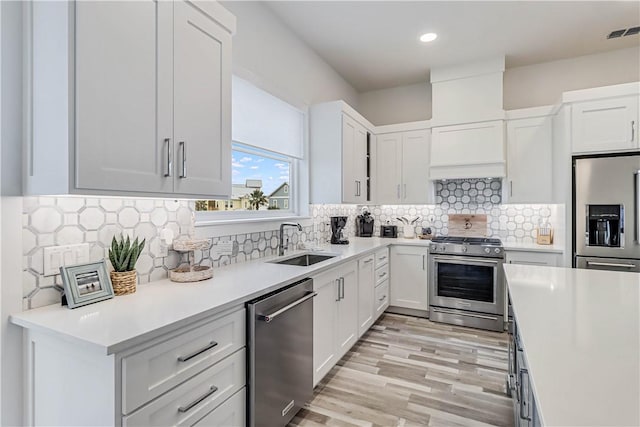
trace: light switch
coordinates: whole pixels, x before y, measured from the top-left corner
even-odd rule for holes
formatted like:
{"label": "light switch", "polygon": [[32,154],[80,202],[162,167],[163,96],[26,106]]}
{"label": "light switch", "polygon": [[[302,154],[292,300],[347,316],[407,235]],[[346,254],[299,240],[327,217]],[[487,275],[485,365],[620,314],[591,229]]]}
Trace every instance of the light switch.
{"label": "light switch", "polygon": [[50,276],[60,274],[59,270],[61,266],[69,266],[79,264],[85,264],[90,262],[90,255],[89,244],[85,243],[81,244],[54,246],[44,248],[44,258],[43,262],[44,272],[44,276]]}

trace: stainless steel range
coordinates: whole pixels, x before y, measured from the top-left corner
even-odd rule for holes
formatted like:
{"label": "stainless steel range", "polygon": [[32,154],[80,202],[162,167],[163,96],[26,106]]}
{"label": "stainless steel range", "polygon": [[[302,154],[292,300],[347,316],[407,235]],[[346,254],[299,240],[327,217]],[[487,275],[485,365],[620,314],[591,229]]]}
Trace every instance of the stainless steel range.
{"label": "stainless steel range", "polygon": [[464,237],[435,237],[431,243],[429,252],[429,289],[430,319],[433,321],[497,331],[504,331],[504,299],[503,276],[504,250],[499,239]]}

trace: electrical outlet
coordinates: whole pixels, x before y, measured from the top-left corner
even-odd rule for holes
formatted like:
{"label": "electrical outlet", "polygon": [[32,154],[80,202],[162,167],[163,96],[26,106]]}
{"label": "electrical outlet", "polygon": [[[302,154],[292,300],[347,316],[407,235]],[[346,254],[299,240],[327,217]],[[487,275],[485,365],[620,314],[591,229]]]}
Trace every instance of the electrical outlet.
{"label": "electrical outlet", "polygon": [[43,262],[44,272],[44,276],[51,276],[60,274],[60,267],[88,263],[90,259],[90,245],[86,243],[81,244],[54,246],[44,248],[44,258]]}

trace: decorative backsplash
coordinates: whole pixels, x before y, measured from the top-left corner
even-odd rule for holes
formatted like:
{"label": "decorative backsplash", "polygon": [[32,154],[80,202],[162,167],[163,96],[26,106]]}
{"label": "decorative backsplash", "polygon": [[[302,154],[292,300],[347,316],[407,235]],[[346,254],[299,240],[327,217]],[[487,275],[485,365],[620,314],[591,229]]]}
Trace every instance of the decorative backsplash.
{"label": "decorative backsplash", "polygon": [[175,267],[180,260],[180,255],[170,250],[167,257],[160,256],[160,231],[165,228],[171,229],[176,237],[189,236],[193,231],[193,222],[194,202],[189,201],[80,197],[23,197],[23,286],[24,308],[28,309],[60,302],[62,286],[60,275],[44,277],[43,258],[43,251],[46,246],[86,243],[90,244],[90,261],[97,261],[108,257],[108,250],[113,236],[121,233],[147,239],[147,243],[136,265],[139,276],[140,283],[166,278],[168,269]]}
{"label": "decorative backsplash", "polygon": [[[85,197],[24,197],[23,202],[23,286],[24,310],[60,302],[62,286],[60,276],[43,276],[43,249],[48,246],[82,243],[90,244],[90,261],[106,258],[111,239],[115,235],[122,233],[147,239],[147,244],[136,266],[141,284],[167,278],[169,269],[175,268],[182,260],[180,254],[169,250],[167,256],[162,256],[159,233],[166,228],[171,229],[176,237],[192,236],[194,231],[194,201]],[[422,227],[431,227],[436,235],[448,235],[449,214],[487,214],[487,236],[500,238],[505,242],[517,242],[534,243],[535,229],[541,220],[550,220],[553,226],[561,225],[563,207],[556,205],[501,205],[501,183],[499,179],[479,179],[474,180],[453,180],[437,182],[435,197],[438,205],[367,205],[376,222],[374,232],[378,236],[381,223],[400,224],[396,217],[421,218],[416,224],[417,232]],[[228,241],[235,242],[233,255],[218,256],[214,250],[196,251],[195,262],[215,267],[267,257],[277,254],[278,229],[254,233],[231,235],[212,238],[212,244]],[[343,234],[348,237],[355,236],[355,219],[364,206],[348,205],[310,205],[310,214],[314,222],[299,232],[292,228],[285,229],[290,249],[300,244],[319,245],[327,243],[330,237],[329,217],[334,216],[348,216],[348,222]],[[398,235],[402,238],[402,226]]]}

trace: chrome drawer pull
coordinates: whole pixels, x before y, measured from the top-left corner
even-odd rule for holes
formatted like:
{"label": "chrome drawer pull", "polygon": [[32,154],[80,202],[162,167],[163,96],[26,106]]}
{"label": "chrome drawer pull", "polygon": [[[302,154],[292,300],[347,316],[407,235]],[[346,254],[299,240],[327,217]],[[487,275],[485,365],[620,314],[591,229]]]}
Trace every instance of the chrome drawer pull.
{"label": "chrome drawer pull", "polygon": [[378,275],[380,276],[377,277],[381,278],[385,276],[386,276],[387,273],[385,272],[382,273]]}
{"label": "chrome drawer pull", "polygon": [[204,347],[189,354],[185,356],[182,356],[178,357],[178,361],[181,362],[185,362],[217,346],[218,342],[212,341]]}
{"label": "chrome drawer pull", "polygon": [[209,390],[189,404],[185,406],[181,406],[177,409],[180,413],[184,413],[188,411],[208,397],[215,393],[218,389],[218,388],[212,385],[213,386],[210,386]]}
{"label": "chrome drawer pull", "polygon": [[182,179],[187,178],[187,168],[186,147],[186,142],[184,141],[180,141],[179,144],[181,146],[182,152],[182,173],[178,176]]}
{"label": "chrome drawer pull", "polygon": [[386,298],[386,297],[387,296],[383,296],[377,300],[382,301]]}
{"label": "chrome drawer pull", "polygon": [[258,315],[258,319],[266,322],[267,323],[271,322],[274,319],[285,312],[306,301],[316,296],[318,294],[314,292],[308,292],[305,296],[270,314],[264,315]]}
{"label": "chrome drawer pull", "polygon": [[171,177],[172,175],[172,158],[171,149],[170,138],[166,138],[164,139],[166,154],[167,155],[166,162],[166,170],[164,174],[164,177]]}
{"label": "chrome drawer pull", "polygon": [[366,260],[365,259],[364,264],[367,264],[373,261],[373,258],[371,258]]}

